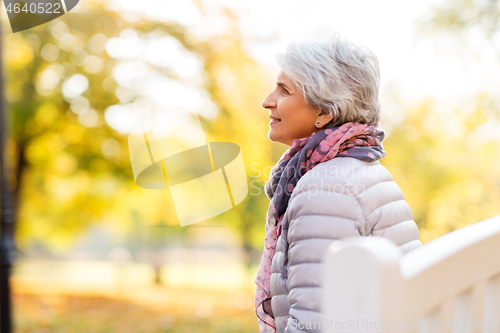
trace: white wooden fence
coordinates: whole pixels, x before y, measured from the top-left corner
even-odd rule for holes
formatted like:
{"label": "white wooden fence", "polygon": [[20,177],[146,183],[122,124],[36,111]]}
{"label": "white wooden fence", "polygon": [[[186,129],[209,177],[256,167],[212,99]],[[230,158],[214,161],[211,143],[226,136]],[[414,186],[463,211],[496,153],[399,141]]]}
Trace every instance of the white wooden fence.
{"label": "white wooden fence", "polygon": [[433,332],[437,333],[444,332],[462,333],[469,332],[500,332],[500,215],[454,231],[436,239],[404,255],[394,243],[383,237],[350,237],[335,241],[330,246],[323,257],[324,267],[321,280],[323,291],[321,332]]}

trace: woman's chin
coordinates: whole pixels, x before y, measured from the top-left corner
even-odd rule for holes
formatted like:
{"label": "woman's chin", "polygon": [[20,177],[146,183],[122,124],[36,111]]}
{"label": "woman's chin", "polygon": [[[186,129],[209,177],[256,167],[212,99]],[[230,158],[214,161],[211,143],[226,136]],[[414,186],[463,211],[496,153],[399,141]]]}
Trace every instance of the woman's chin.
{"label": "woman's chin", "polygon": [[290,146],[292,145],[290,144],[289,144],[285,142],[282,141],[284,140],[277,138],[279,137],[275,137],[271,135],[268,135],[269,140],[273,142],[278,142],[285,145]]}
{"label": "woman's chin", "polygon": [[273,142],[275,142],[279,140],[279,138],[273,130],[274,129],[270,129],[268,135],[269,140]]}

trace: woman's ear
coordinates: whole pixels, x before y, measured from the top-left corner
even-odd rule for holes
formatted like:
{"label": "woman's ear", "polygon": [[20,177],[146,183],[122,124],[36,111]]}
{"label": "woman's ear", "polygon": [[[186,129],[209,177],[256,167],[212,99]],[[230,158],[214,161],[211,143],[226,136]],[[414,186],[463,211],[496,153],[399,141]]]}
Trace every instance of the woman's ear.
{"label": "woman's ear", "polygon": [[321,109],[318,115],[318,120],[323,124],[328,124],[334,117],[334,115],[333,114],[329,114],[322,109]]}

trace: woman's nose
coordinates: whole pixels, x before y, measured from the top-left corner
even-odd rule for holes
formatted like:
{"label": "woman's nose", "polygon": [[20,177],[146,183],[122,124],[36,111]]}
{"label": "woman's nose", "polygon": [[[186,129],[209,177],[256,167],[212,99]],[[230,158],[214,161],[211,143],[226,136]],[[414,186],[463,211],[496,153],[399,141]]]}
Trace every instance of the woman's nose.
{"label": "woman's nose", "polygon": [[262,103],[262,107],[267,109],[274,108],[276,107],[276,103],[275,101],[272,97],[272,93],[270,93],[264,100]]}

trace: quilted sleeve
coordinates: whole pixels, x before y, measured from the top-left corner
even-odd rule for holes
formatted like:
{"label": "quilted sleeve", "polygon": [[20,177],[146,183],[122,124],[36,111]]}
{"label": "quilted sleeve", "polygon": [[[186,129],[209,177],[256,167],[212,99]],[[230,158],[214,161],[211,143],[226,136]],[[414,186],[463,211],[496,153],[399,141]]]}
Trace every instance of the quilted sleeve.
{"label": "quilted sleeve", "polygon": [[298,183],[289,202],[288,212],[290,221],[288,233],[289,246],[288,251],[288,291],[287,299],[290,305],[288,321],[284,332],[292,333],[303,332],[320,332],[321,326],[321,315],[320,304],[321,300],[320,279],[320,273],[322,257],[328,246],[335,240],[350,236],[361,236],[366,235],[366,227],[362,210],[356,198],[340,179],[323,173],[319,178],[309,177]]}
{"label": "quilted sleeve", "polygon": [[367,234],[386,238],[394,242],[404,254],[423,245],[419,238],[419,232],[418,227],[414,221],[411,209],[406,201],[400,188],[394,180],[388,170],[380,164],[369,164],[358,168],[343,180],[348,185],[351,192],[358,200],[366,220]]}

